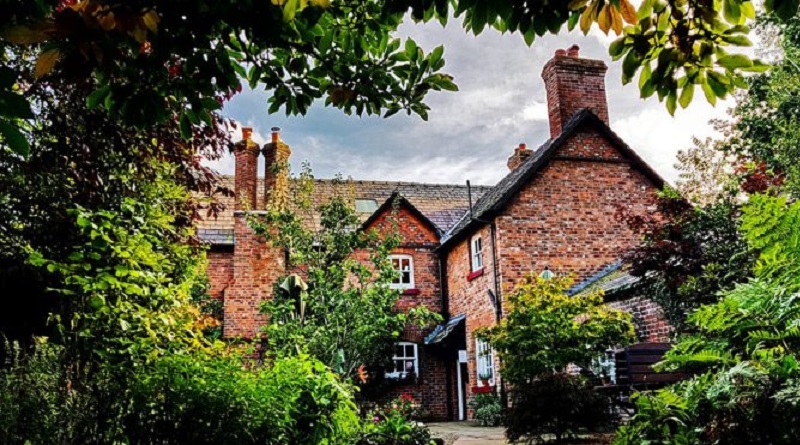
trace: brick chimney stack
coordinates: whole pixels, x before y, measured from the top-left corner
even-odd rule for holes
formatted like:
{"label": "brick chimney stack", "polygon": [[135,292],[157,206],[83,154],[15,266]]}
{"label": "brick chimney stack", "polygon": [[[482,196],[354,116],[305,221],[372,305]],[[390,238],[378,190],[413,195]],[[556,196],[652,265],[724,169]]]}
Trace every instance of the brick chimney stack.
{"label": "brick chimney stack", "polygon": [[235,167],[235,174],[234,185],[235,199],[234,210],[255,210],[257,191],[257,170],[259,150],[259,146],[252,139],[252,128],[248,127],[243,127],[242,131],[243,139],[234,145]]}
{"label": "brick chimney stack", "polygon": [[288,205],[289,183],[289,160],[291,153],[291,148],[280,139],[280,127],[272,127],[271,142],[265,145],[263,150],[265,157],[265,207],[283,209]]}
{"label": "brick chimney stack", "polygon": [[576,113],[582,109],[588,108],[603,121],[608,124],[608,110],[604,80],[607,67],[603,61],[590,59],[580,58],[578,45],[574,45],[566,50],[561,49],[556,51],[554,56],[543,68],[542,75],[546,87],[551,138],[555,138],[561,133],[563,125]]}
{"label": "brick chimney stack", "polygon": [[519,167],[531,154],[533,152],[527,148],[525,143],[520,143],[519,146],[514,149],[514,153],[508,158],[507,164],[508,168],[512,171]]}

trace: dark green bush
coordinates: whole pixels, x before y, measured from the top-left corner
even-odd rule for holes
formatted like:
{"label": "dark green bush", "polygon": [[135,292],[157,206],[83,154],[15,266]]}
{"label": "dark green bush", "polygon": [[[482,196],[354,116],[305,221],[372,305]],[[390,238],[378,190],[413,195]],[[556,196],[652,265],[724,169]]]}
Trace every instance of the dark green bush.
{"label": "dark green bush", "polygon": [[351,388],[321,363],[302,356],[278,360],[269,366],[251,369],[244,367],[238,352],[231,355],[173,355],[142,366],[134,373],[68,365],[61,347],[41,342],[29,354],[11,346],[9,362],[0,370],[0,444],[97,444],[116,443],[139,444],[281,444],[355,443],[362,427],[353,400]]}
{"label": "dark green bush", "polygon": [[501,423],[503,415],[503,410],[500,399],[496,394],[490,393],[476,394],[470,404],[475,411],[475,418],[480,422],[481,426],[497,426]]}
{"label": "dark green bush", "polygon": [[546,436],[553,435],[556,443],[582,432],[592,432],[608,428],[615,424],[616,417],[611,409],[609,398],[595,391],[583,377],[562,372],[540,374],[536,379],[524,384],[515,386],[510,392],[511,402],[506,418],[506,435],[510,441],[546,442]]}

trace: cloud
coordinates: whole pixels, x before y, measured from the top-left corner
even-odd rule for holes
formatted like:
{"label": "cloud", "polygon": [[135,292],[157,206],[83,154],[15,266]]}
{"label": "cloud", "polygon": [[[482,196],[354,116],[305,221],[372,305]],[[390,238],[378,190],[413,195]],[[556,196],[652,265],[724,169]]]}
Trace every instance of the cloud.
{"label": "cloud", "polygon": [[[678,110],[676,118],[671,117],[656,99],[641,100],[635,85],[621,86],[620,62],[611,62],[606,47],[612,39],[596,30],[585,36],[578,31],[536,39],[532,47],[527,47],[519,34],[502,34],[488,30],[476,37],[466,34],[454,19],[446,28],[430,23],[425,25],[405,24],[400,28],[400,37],[412,36],[427,52],[441,44],[445,45],[446,71],[455,77],[460,92],[433,92],[426,99],[431,108],[427,123],[416,116],[396,115],[389,119],[347,116],[337,110],[316,104],[305,118],[266,114],[268,92],[247,89],[226,104],[224,114],[255,128],[257,142],[273,125],[282,127],[282,137],[293,149],[291,161],[296,170],[305,159],[311,162],[316,177],[330,177],[338,173],[356,178],[447,183],[463,183],[467,178],[478,184],[494,184],[507,173],[506,160],[520,142],[536,148],[549,137],[546,97],[540,70],[557,49],[579,44],[582,56],[604,60],[610,65],[606,80],[611,126],[658,171],[669,179],[674,176],[675,153],[690,146],[692,135],[704,136],[713,134],[708,119],[724,116],[725,105],[710,108],[700,96],[687,110]],[[233,173],[232,158],[228,155],[213,165],[224,173]]]}

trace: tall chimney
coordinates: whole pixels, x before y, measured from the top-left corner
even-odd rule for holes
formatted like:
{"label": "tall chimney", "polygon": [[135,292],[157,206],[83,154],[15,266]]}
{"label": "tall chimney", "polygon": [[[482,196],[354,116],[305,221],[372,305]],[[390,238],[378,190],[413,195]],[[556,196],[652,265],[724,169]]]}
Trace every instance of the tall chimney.
{"label": "tall chimney", "polygon": [[257,170],[259,150],[259,146],[252,139],[252,128],[248,127],[243,127],[242,131],[243,139],[234,146],[235,166],[235,172],[234,185],[235,199],[234,210],[253,210],[256,204],[257,188]]}
{"label": "tall chimney", "polygon": [[574,45],[567,50],[557,50],[554,56],[544,67],[542,73],[546,88],[551,138],[556,138],[561,132],[564,125],[574,114],[583,109],[588,108],[604,122],[609,124],[607,102],[604,81],[607,66],[603,61],[590,59],[580,58],[578,45]]}
{"label": "tall chimney", "polygon": [[288,204],[289,196],[289,160],[291,153],[291,148],[280,139],[280,127],[272,127],[271,142],[264,145],[265,165],[265,207],[273,209],[285,209]]}
{"label": "tall chimney", "polygon": [[520,143],[518,147],[514,149],[514,153],[508,158],[507,164],[508,168],[512,171],[519,167],[531,154],[531,150],[527,149],[526,144]]}

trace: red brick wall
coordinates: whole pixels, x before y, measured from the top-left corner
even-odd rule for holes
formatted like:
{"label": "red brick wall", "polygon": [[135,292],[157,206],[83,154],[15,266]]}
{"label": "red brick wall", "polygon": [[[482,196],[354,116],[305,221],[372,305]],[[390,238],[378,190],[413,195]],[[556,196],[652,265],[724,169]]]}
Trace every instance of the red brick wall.
{"label": "red brick wall", "polygon": [[225,290],[229,286],[233,279],[233,252],[227,251],[223,252],[215,251],[211,251],[207,253],[208,265],[207,272],[210,283],[210,287],[209,292],[212,297],[218,299],[223,299]]}
{"label": "red brick wall", "polygon": [[[550,162],[516,195],[496,218],[498,267],[501,284],[501,297],[509,293],[520,279],[531,272],[539,274],[547,265],[557,273],[575,273],[577,281],[587,278],[620,257],[625,250],[638,241],[638,237],[614,217],[620,202],[637,211],[644,210],[648,204],[648,194],[655,191],[653,184],[643,175],[637,171],[596,131],[588,129],[576,134],[556,153]],[[471,268],[469,245],[471,237],[460,242],[447,253],[447,274],[451,314],[466,313],[469,386],[477,384],[474,333],[477,328],[495,324],[495,313],[487,295],[487,289],[494,290],[490,229],[485,225],[480,231],[483,238],[485,274],[470,281],[466,278]]]}
{"label": "red brick wall", "polygon": [[667,320],[661,307],[656,303],[650,299],[640,296],[635,296],[630,298],[615,301],[608,303],[611,307],[631,313],[636,327],[636,333],[639,341],[646,342],[669,342],[672,330],[671,326]]}
{"label": "red brick wall", "polygon": [[236,243],[233,264],[233,281],[225,293],[224,306],[224,337],[240,337],[251,338],[257,334],[259,329],[266,321],[265,316],[259,312],[261,301],[271,298],[274,283],[285,273],[285,255],[282,249],[269,246],[249,228],[243,215],[237,214],[235,218],[235,235]]}
{"label": "red brick wall", "polygon": [[[403,203],[396,210],[388,209],[374,220],[368,228],[384,233],[396,228],[401,238],[401,245],[391,253],[409,255],[413,258],[414,272],[414,289],[406,291],[398,300],[398,307],[404,310],[417,306],[423,305],[432,311],[442,313],[442,299],[438,256],[434,250],[439,244],[439,237],[435,229],[420,219]],[[424,345],[424,338],[432,329],[422,330],[414,326],[407,326],[403,333],[403,340],[414,342],[418,345],[419,360],[418,365],[419,375],[415,384],[395,386],[387,396],[387,400],[402,394],[410,394],[422,404],[422,410],[432,419],[447,420],[447,405],[446,364],[444,360]]]}
{"label": "red brick wall", "polygon": [[[480,328],[493,326],[496,322],[496,313],[488,294],[488,290],[495,291],[495,287],[490,228],[487,224],[477,231],[482,236],[483,264],[483,273],[477,277],[469,278],[472,273],[470,244],[472,236],[457,243],[447,254],[447,276],[449,300],[449,311],[451,315],[466,314],[465,324],[466,332],[467,368],[467,376],[461,376],[468,379],[467,385],[468,389],[467,400],[472,396],[470,388],[478,384],[477,367],[475,352],[475,331]],[[457,398],[454,393],[454,413],[457,412]],[[496,385],[500,382],[499,376],[496,376]],[[498,251],[498,258],[502,257],[502,253]],[[456,380],[454,369],[452,379]],[[468,408],[468,416],[473,411]],[[499,369],[496,362],[495,369]]]}
{"label": "red brick wall", "polygon": [[[626,249],[638,242],[638,237],[614,216],[618,205],[624,205],[636,212],[644,211],[648,205],[648,195],[656,190],[651,182],[622,158],[599,133],[593,130],[578,132],[552,159],[512,200],[496,221],[498,233],[498,253],[504,293],[509,292],[521,278],[532,271],[538,274],[547,266],[556,273],[574,273],[578,283],[619,258]],[[607,161],[575,160],[575,156],[596,158],[600,157]],[[559,156],[570,156],[569,160],[559,159]]]}

